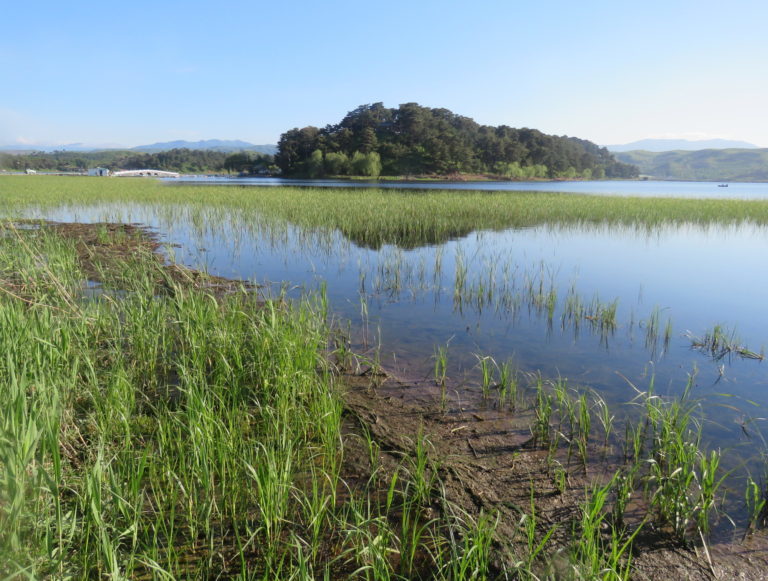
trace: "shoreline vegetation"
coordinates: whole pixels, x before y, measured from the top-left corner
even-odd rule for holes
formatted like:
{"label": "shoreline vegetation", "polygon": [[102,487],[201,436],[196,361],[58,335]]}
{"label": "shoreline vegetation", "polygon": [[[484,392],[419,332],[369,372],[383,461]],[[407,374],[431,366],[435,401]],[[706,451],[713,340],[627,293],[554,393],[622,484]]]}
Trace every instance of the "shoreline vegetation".
{"label": "shoreline vegetation", "polygon": [[[367,175],[326,175],[316,178],[309,178],[296,175],[285,176],[277,172],[251,173],[247,170],[224,173],[220,171],[188,168],[182,176],[203,176],[235,179],[246,178],[277,178],[288,182],[294,180],[298,182],[310,179],[338,181],[395,182],[411,183],[426,182],[466,183],[501,182],[552,182],[622,181],[690,182],[695,183],[763,183],[768,181],[765,177],[757,176],[703,177],[693,178],[642,175],[634,177],[607,177],[601,178],[593,177],[513,177],[492,173],[471,173],[455,172],[444,174],[423,174],[379,175],[375,177]],[[84,169],[64,169],[35,170],[35,174],[53,176],[83,177],[87,174]],[[12,169],[0,169],[0,176],[24,175],[24,170]],[[163,171],[177,171],[177,166],[162,164],[144,164]],[[36,164],[28,164],[32,170]]]}
{"label": "shoreline vegetation", "polygon": [[[328,176],[324,179],[356,181],[361,181],[410,182],[480,182],[499,181],[522,182],[550,182],[573,181],[588,181],[593,178],[574,177],[570,178],[563,177],[559,178],[536,177],[526,178],[521,177],[516,178],[495,174],[452,173],[443,175],[426,174],[420,175],[396,175],[388,176],[380,175],[375,178],[363,175],[356,176],[350,175],[334,175]],[[624,178],[629,180],[633,180],[637,178]],[[292,179],[289,177],[283,179]]]}
{"label": "shoreline vegetation", "polygon": [[[434,579],[666,579],[759,578],[768,567],[764,530],[768,513],[764,476],[745,474],[743,495],[747,510],[740,542],[711,542],[713,530],[726,524],[719,451],[705,448],[701,431],[705,410],[689,384],[677,398],[663,397],[650,385],[639,387],[626,415],[610,408],[598,394],[562,379],[520,374],[508,365],[477,354],[479,379],[486,405],[468,409],[455,398],[444,367],[449,350],[436,347],[434,376],[418,387],[401,381],[381,367],[377,357],[353,353],[339,333],[322,292],[294,301],[261,298],[257,289],[168,262],[153,234],[135,224],[60,224],[17,218],[23,209],[113,203],[182,204],[192,212],[223,204],[319,230],[337,230],[362,245],[434,243],[477,229],[537,224],[620,223],[645,228],[661,224],[768,224],[767,202],[616,199],[590,196],[322,191],[276,187],[253,196],[223,188],[169,188],[158,183],[39,177],[0,180],[0,335],[3,405],[0,416],[0,573],[4,578],[261,579],[287,578]],[[424,394],[420,402],[403,397],[412,390]]]}
{"label": "shoreline vegetation", "polygon": [[[570,178],[561,177],[557,178],[540,177],[522,178],[516,178],[495,174],[477,174],[456,172],[442,175],[430,174],[380,176],[374,177],[363,175],[328,175],[318,179],[328,180],[351,181],[413,182],[479,182],[498,181],[521,182],[554,182],[577,181],[594,181],[595,178],[574,177]],[[300,181],[308,179],[303,177],[262,174],[251,174],[246,172],[241,174],[221,173],[200,171],[202,172],[190,172],[184,175],[206,175],[212,177],[223,177],[235,179],[242,178],[278,178],[288,181],[293,180]],[[72,171],[34,171],[38,174],[43,175],[82,177],[87,175],[84,170]],[[10,172],[0,169],[0,175],[18,175],[26,173],[22,171]],[[620,179],[630,181],[635,181],[639,178],[609,178],[613,180]],[[164,167],[166,164],[154,164]]]}

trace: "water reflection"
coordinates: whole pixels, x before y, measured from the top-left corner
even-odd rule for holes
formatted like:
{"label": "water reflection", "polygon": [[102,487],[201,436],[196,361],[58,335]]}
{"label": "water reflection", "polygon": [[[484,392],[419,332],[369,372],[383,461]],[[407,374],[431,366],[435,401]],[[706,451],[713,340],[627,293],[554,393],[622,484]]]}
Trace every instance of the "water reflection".
{"label": "water reflection", "polygon": [[524,191],[556,192],[618,196],[731,199],[768,199],[768,183],[737,182],[729,184],[729,188],[719,188],[718,183],[706,182],[635,180],[561,181],[501,181],[455,182],[441,181],[311,180],[272,178],[231,178],[203,176],[185,176],[165,181],[171,185],[225,185],[238,187],[281,186],[324,188],[370,188],[422,190]]}
{"label": "water reflection", "polygon": [[421,240],[402,246],[384,242],[375,246],[346,238],[339,230],[299,228],[291,223],[218,207],[198,208],[153,204],[72,208],[46,212],[46,218],[62,221],[109,221],[140,222],[157,228],[167,242],[179,245],[167,248],[176,260],[220,276],[237,277],[266,285],[272,292],[294,294],[325,284],[330,305],[338,321],[351,321],[352,347],[371,356],[378,346],[382,363],[404,375],[423,380],[433,373],[437,347],[446,347],[446,374],[457,391],[477,389],[482,357],[512,364],[519,372],[564,378],[599,391],[612,407],[628,401],[653,382],[658,393],[679,394],[695,369],[696,395],[707,399],[719,446],[735,446],[748,432],[757,438],[762,424],[750,418],[763,416],[768,400],[768,380],[762,362],[738,357],[713,358],[692,348],[691,336],[701,337],[718,325],[739,336],[739,344],[758,354],[767,340],[763,303],[768,287],[768,271],[755,267],[755,258],[768,251],[768,228],[757,226],[661,226],[652,229],[610,225],[544,225],[500,231],[458,232],[444,240]]}

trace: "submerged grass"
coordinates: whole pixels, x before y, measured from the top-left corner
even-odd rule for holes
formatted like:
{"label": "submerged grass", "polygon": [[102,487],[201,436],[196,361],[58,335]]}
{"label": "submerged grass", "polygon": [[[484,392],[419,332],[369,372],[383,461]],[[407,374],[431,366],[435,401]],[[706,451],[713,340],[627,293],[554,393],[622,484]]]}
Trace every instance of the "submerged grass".
{"label": "submerged grass", "polygon": [[[384,248],[374,267],[360,266],[361,293],[371,290],[395,301],[408,292],[415,297],[430,288],[438,298],[442,291],[443,243],[476,232],[543,226],[560,228],[621,227],[648,232],[660,226],[694,224],[702,227],[744,224],[768,224],[768,202],[763,201],[612,197],[536,192],[373,190],[285,187],[173,186],[153,181],[44,176],[4,176],[0,183],[0,208],[9,214],[37,209],[41,215],[50,207],[80,209],[99,206],[110,219],[132,221],[134,211],[150,212],[161,224],[188,224],[202,234],[216,231],[237,250],[239,238],[250,231],[280,247],[300,238],[302,248],[329,254],[351,242],[367,248]],[[544,263],[520,269],[507,251],[488,256],[467,256],[461,245],[457,245],[453,261],[452,294],[457,312],[469,306],[479,312],[494,309],[499,317],[517,316],[525,307],[552,325],[556,313],[563,327],[570,326],[577,336],[581,327],[597,335],[606,346],[622,320],[618,300],[580,297],[574,286],[562,293],[551,266]],[[645,344],[653,356],[665,354],[672,335],[671,319],[664,322],[656,311],[645,322]],[[438,244],[433,256],[422,255],[420,264],[413,263],[407,249]],[[761,355],[744,351],[744,356]]]}
{"label": "submerged grass", "polygon": [[[624,579],[630,575],[631,545],[642,527],[650,523],[656,536],[664,535],[675,542],[690,546],[701,543],[705,548],[714,524],[724,521],[733,522],[723,511],[726,492],[724,484],[731,472],[721,467],[722,451],[708,448],[702,443],[702,429],[705,419],[702,402],[692,396],[694,381],[692,376],[681,395],[675,398],[663,397],[654,392],[653,381],[647,391],[638,391],[633,403],[636,412],[623,419],[623,438],[618,438],[614,429],[615,419],[602,397],[588,390],[569,386],[567,379],[544,380],[538,375],[527,386],[533,411],[532,436],[533,444],[546,451],[555,489],[563,495],[568,487],[568,471],[574,456],[581,465],[582,472],[591,483],[586,491],[580,521],[574,521],[571,563],[577,578],[596,578],[601,570],[611,579]],[[744,492],[747,510],[746,534],[764,526],[767,515],[765,486],[749,477]],[[617,467],[610,460],[606,466],[614,470],[611,477],[588,467],[596,458],[617,457],[609,448],[624,449],[624,465]],[[640,520],[637,515],[637,505],[645,508],[645,516]],[[536,518],[534,508],[526,518]]]}
{"label": "submerged grass", "polygon": [[690,332],[686,334],[691,343],[691,347],[707,354],[714,360],[718,361],[724,358],[735,356],[746,359],[764,360],[765,356],[763,351],[758,353],[747,348],[737,336],[735,330],[729,330],[721,325],[715,325],[712,329],[707,330],[702,337],[695,336]]}
{"label": "submerged grass", "polygon": [[209,208],[213,200],[218,206],[253,211],[308,228],[326,228],[339,230],[351,240],[363,246],[378,248],[385,244],[396,244],[403,248],[439,243],[482,229],[493,230],[549,224],[567,225],[612,224],[640,227],[687,224],[720,225],[747,223],[768,225],[768,201],[614,197],[536,192],[434,191],[271,187],[247,188],[220,186],[170,187],[154,181],[41,176],[4,176],[0,182],[0,206],[7,214],[20,207],[41,206],[78,205],[130,202],[156,204],[182,204],[189,209]]}

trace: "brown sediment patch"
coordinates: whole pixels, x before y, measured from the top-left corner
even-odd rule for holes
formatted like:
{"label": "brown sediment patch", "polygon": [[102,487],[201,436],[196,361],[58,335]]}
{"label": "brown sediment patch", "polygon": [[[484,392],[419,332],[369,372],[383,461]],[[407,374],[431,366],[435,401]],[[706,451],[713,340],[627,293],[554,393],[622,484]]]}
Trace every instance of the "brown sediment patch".
{"label": "brown sediment patch", "polygon": [[[557,486],[547,451],[536,445],[530,429],[533,418],[531,411],[513,413],[480,406],[463,406],[453,400],[446,408],[435,397],[430,405],[424,396],[425,389],[416,382],[401,381],[391,376],[377,377],[375,383],[367,376],[347,375],[343,377],[345,404],[351,418],[377,441],[389,466],[396,466],[397,459],[413,451],[415,438],[421,433],[428,439],[447,501],[474,516],[484,512],[498,514],[497,541],[499,571],[521,557],[526,547],[520,523],[523,514],[531,512],[531,501],[535,503],[538,539],[555,526],[547,551],[551,559],[536,573],[544,578],[577,578],[569,568],[565,554],[574,525],[580,517],[579,506],[585,500],[585,490],[595,480],[606,482],[616,468],[614,463],[597,461],[586,469],[576,460],[569,462],[560,455],[558,465],[567,472],[567,488]],[[634,541],[631,579],[655,580],[686,579],[768,579],[768,540],[763,532],[744,539],[714,544],[692,543],[687,547],[673,541],[668,534],[646,525]],[[361,453],[347,458],[347,465],[357,462],[364,465],[368,462]],[[640,521],[645,508],[637,507],[636,521]],[[410,397],[414,391],[421,396]]]}
{"label": "brown sediment patch", "polygon": [[164,245],[160,241],[158,234],[148,227],[138,223],[74,223],[39,220],[20,220],[3,227],[7,230],[16,229],[17,235],[37,230],[49,231],[74,244],[79,266],[90,283],[113,282],[120,279],[122,266],[134,262],[141,261],[155,267],[155,282],[158,287],[167,287],[172,283],[198,288],[208,288],[215,292],[226,292],[239,288],[252,286],[246,283],[213,275],[168,261],[161,251]]}

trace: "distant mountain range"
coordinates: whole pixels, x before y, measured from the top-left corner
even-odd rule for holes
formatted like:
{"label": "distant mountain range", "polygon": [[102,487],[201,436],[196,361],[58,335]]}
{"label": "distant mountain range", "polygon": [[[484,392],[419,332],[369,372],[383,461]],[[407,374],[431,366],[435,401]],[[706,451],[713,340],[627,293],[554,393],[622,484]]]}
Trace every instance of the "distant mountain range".
{"label": "distant mountain range", "polygon": [[132,148],[131,150],[151,153],[181,148],[203,150],[211,150],[225,152],[233,152],[245,150],[274,155],[277,151],[277,146],[269,144],[265,145],[257,145],[247,142],[239,140],[220,140],[213,139],[193,142],[181,140],[166,142],[155,143],[150,145],[143,145]]}
{"label": "distant mountain range", "polygon": [[32,145],[17,144],[0,146],[0,151],[8,153],[50,152],[55,151],[83,151],[81,152],[115,149],[128,149],[117,145],[92,146],[88,146],[81,143],[71,143],[73,144],[53,145],[46,145],[42,144]]}
{"label": "distant mountain range", "polygon": [[637,151],[666,152],[679,150],[686,151],[696,151],[708,149],[730,149],[734,148],[747,149],[756,149],[758,146],[747,142],[721,139],[701,140],[696,141],[680,139],[645,139],[626,144],[614,145],[610,145],[604,146],[610,151],[614,153],[618,152]]}
{"label": "distant mountain range", "polygon": [[245,150],[272,155],[277,152],[277,146],[272,144],[258,145],[238,140],[220,140],[212,139],[192,142],[183,140],[156,143],[129,148],[122,147],[118,145],[98,146],[88,146],[81,143],[77,143],[62,145],[12,145],[0,146],[0,151],[11,153],[27,153],[31,151],[41,151],[45,152],[60,151],[99,151],[112,149],[150,153],[183,148],[201,150],[213,150],[227,153]]}
{"label": "distant mountain range", "polygon": [[707,181],[768,181],[768,149],[750,148],[733,148],[731,149],[709,149],[694,151],[672,151],[656,152],[639,150],[614,153],[615,158],[622,162],[632,164],[638,167],[641,175],[659,179]]}

